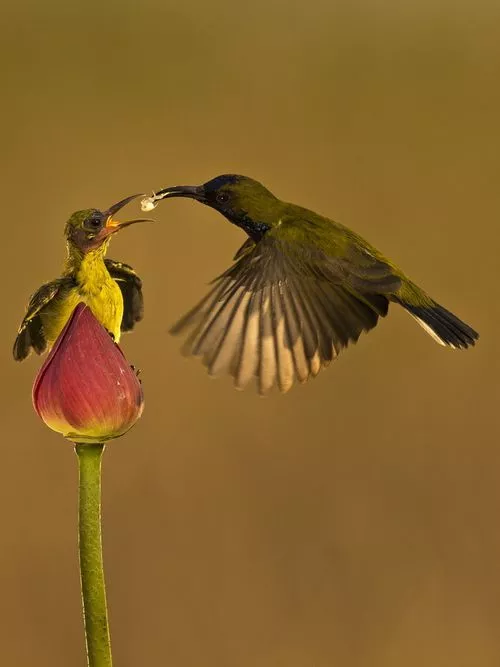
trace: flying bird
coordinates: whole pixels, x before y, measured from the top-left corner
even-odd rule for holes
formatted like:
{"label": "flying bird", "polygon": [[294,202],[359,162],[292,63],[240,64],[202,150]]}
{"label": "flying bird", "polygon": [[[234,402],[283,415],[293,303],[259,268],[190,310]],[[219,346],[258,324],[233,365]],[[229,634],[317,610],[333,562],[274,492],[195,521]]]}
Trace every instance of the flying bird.
{"label": "flying bird", "polygon": [[21,323],[13,348],[14,359],[18,361],[24,360],[32,350],[41,355],[53,345],[78,303],[84,302],[117,343],[122,331],[130,331],[143,316],[143,301],[141,280],[129,265],[105,258],[111,237],[119,231],[133,224],[150,220],[143,218],[122,222],[116,221],[113,216],[127,204],[142,195],[133,195],[122,200],[104,211],[92,208],[75,212],[65,224],[67,255],[61,277],[44,284],[31,296],[26,313]]}
{"label": "flying bird", "polygon": [[440,344],[454,348],[469,348],[478,338],[477,332],[431,298],[395,265],[359,235],[342,225],[303,207],[280,200],[259,182],[245,176],[229,174],[219,176],[199,186],[177,186],[165,188],[142,200],[142,210],[152,210],[160,200],[176,197],[191,198],[220,212],[228,221],[242,229],[248,237],[235,255],[233,264],[214,281],[211,291],[171,329],[173,334],[188,333],[183,352],[201,357],[212,376],[229,371],[237,388],[242,388],[256,375],[260,394],[264,394],[277,385],[282,392],[289,390],[295,379],[302,383],[330,364],[350,342],[356,342],[362,332],[371,330],[387,312],[391,302],[401,306]]}

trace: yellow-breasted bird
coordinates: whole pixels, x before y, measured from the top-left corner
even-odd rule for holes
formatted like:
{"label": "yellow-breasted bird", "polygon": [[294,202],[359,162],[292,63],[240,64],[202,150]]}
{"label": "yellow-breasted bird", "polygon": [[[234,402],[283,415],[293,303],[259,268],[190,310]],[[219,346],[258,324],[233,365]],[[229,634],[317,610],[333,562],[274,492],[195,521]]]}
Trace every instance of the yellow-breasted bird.
{"label": "yellow-breasted bird", "polygon": [[125,227],[150,219],[142,218],[120,223],[112,217],[124,206],[141,195],[133,195],[118,202],[105,211],[90,209],[75,212],[65,224],[65,235],[67,243],[67,256],[61,277],[43,285],[32,295],[13,347],[13,357],[19,361],[25,359],[33,349],[37,354],[41,354],[51,347],[64,327],[72,312],[79,302],[87,304],[95,316],[118,343],[121,331],[130,331],[143,315],[142,283],[132,268],[126,264],[105,258],[111,236]]}
{"label": "yellow-breasted bird", "polygon": [[329,364],[349,342],[356,342],[362,332],[374,328],[379,318],[387,314],[390,301],[403,306],[438,343],[456,348],[469,348],[479,337],[474,330],[432,299],[396,266],[360,236],[339,223],[299,206],[281,201],[260,183],[248,177],[230,174],[219,176],[200,186],[177,186],[165,188],[142,200],[142,210],[150,210],[163,198],[188,197],[214,208],[231,222],[244,230],[249,237],[235,255],[233,265],[214,281],[214,286],[207,296],[173,327],[172,334],[190,332],[184,347],[185,353],[200,356],[212,375],[229,370],[238,388],[242,388],[253,376],[257,376],[259,391],[266,394],[276,383],[283,393],[291,387],[295,378],[303,382]]}

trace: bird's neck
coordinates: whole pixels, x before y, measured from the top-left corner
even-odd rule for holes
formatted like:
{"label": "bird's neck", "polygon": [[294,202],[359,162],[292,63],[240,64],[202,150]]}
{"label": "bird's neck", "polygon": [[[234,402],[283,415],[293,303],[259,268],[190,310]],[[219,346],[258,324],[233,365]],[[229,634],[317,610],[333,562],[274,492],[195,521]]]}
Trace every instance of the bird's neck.
{"label": "bird's neck", "polygon": [[87,252],[83,252],[78,248],[72,245],[68,245],[68,252],[64,268],[63,275],[73,277],[78,284],[91,290],[94,287],[99,288],[110,277],[106,266],[104,260],[107,248],[107,243],[103,243],[100,247]]}
{"label": "bird's neck", "polygon": [[[260,222],[256,220],[254,220],[249,216],[242,216],[235,224],[244,230],[251,239],[257,243],[261,240],[265,233],[270,229],[270,225],[264,222]],[[233,219],[230,221],[234,223]]]}
{"label": "bird's neck", "polygon": [[237,211],[228,211],[225,215],[228,220],[245,231],[252,240],[257,243],[265,236],[266,232],[278,224],[281,217],[285,211],[285,205],[273,196],[260,199],[253,199],[247,205],[239,207]]}

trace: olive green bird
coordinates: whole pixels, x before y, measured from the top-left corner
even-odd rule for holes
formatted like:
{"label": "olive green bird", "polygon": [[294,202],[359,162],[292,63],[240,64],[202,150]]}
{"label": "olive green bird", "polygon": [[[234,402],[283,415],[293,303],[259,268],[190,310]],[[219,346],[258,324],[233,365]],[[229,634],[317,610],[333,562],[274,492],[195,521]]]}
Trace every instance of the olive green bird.
{"label": "olive green bird", "polygon": [[359,235],[342,225],[302,207],[282,201],[257,181],[241,175],[221,175],[200,186],[176,186],[163,189],[142,201],[142,210],[150,210],[163,198],[188,197],[214,208],[249,236],[235,256],[233,265],[216,279],[209,294],[172,328],[172,333],[189,333],[184,348],[185,353],[200,356],[212,376],[226,371],[233,375],[236,388],[242,388],[256,375],[260,393],[266,394],[276,384],[283,393],[290,389],[295,379],[303,383],[330,363],[351,342],[356,342],[362,332],[371,330],[388,311],[389,303],[399,304],[440,344],[456,348],[469,348],[479,337],[474,330],[432,299],[397,267]]}
{"label": "olive green bird", "polygon": [[121,223],[112,218],[122,207],[141,195],[134,195],[118,202],[105,211],[90,209],[75,212],[65,224],[65,234],[67,245],[67,255],[61,277],[43,285],[31,297],[26,314],[20,325],[13,349],[14,360],[22,361],[33,351],[41,355],[53,345],[78,303],[85,302],[94,315],[118,343],[121,332],[130,331],[143,316],[143,301],[141,280],[129,265],[104,258],[112,235],[126,227],[149,219],[142,218]]}

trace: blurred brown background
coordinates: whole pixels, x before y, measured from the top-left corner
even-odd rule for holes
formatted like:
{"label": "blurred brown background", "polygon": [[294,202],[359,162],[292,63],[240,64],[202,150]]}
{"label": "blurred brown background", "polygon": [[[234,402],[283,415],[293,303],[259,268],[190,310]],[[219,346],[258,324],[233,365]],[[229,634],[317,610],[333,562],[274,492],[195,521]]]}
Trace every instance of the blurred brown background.
{"label": "blurred brown background", "polygon": [[165,3],[160,0],[70,3],[34,1],[3,8],[1,140],[3,320],[0,335],[2,446],[0,585],[1,664],[12,666],[84,667],[76,544],[76,460],[70,445],[44,427],[31,409],[30,393],[39,358],[16,366],[9,352],[29,294],[42,282],[57,276],[64,256],[63,223],[74,209],[106,206],[131,193],[177,183],[197,183],[229,170],[255,176],[280,196],[336,218],[369,238],[436,298],[478,329],[482,336],[477,348],[464,354],[439,347],[402,311],[398,309],[314,382],[262,400],[251,390],[235,393],[228,379],[210,380],[199,362],[182,358],[166,329],[204,293],[206,283],[226,267],[244,236],[211,210],[181,199],[157,208],[158,225],[131,229],[115,240],[110,256],[133,264],[144,280],[148,316],[134,334],[123,341],[128,358],[141,368],[148,402],[143,419],[128,436],[108,446],[104,464],[105,553],[114,654],[117,667],[164,665],[171,667],[447,667],[487,667],[500,665],[499,390],[499,226],[500,8],[494,2],[319,1],[295,4],[283,1]]}

